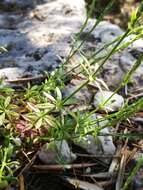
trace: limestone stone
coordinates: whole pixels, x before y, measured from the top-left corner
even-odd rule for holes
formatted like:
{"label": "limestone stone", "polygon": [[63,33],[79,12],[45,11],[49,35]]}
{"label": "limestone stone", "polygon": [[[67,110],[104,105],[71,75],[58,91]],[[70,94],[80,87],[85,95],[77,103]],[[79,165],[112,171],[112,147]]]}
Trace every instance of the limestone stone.
{"label": "limestone stone", "polygon": [[67,140],[63,140],[61,141],[56,141],[49,143],[47,143],[44,145],[43,146],[39,152],[38,156],[41,161],[46,164],[53,164],[61,162],[59,161],[65,162],[65,164],[73,162],[76,158],[76,155],[71,151],[69,146],[67,142],[65,141]]}
{"label": "limestone stone", "polygon": [[115,93],[111,91],[99,91],[95,94],[94,101],[94,106],[100,110],[106,111],[107,112],[111,112],[118,111],[124,104],[124,99],[121,95],[117,94],[113,94]]}
{"label": "limestone stone", "polygon": [[79,139],[75,139],[74,142],[77,145],[81,147],[87,151],[88,153],[93,154],[111,154],[111,155],[115,153],[116,148],[113,142],[112,136],[109,135],[110,131],[107,125],[108,124],[108,120],[104,120],[104,118],[98,114],[93,114],[91,117],[92,120],[95,121],[99,119],[103,119],[102,121],[98,121],[93,127],[92,125],[93,130],[97,130],[96,129],[97,126],[102,128],[103,126],[104,128],[100,130],[100,136],[95,137],[92,135],[87,135]]}

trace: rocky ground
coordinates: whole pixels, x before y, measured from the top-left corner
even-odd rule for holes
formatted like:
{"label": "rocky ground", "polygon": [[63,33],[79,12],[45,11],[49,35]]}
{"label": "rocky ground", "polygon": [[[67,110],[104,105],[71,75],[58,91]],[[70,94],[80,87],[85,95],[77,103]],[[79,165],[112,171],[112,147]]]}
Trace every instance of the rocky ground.
{"label": "rocky ground", "polygon": [[[0,24],[0,37],[1,45],[7,49],[7,52],[1,52],[0,57],[0,64],[2,69],[7,68],[14,68],[11,70],[1,70],[0,73],[8,73],[7,76],[8,79],[13,79],[17,77],[10,73],[12,71],[15,73],[20,74],[19,77],[32,76],[36,76],[43,73],[45,71],[50,71],[57,67],[60,63],[58,56],[63,58],[67,56],[69,52],[72,34],[78,31],[85,16],[84,1],[79,1],[79,4],[75,1],[70,2],[68,1],[46,1],[32,9],[29,8],[33,6],[32,1],[16,1],[16,3],[12,6],[15,7],[11,9],[11,3],[2,3],[1,7]],[[20,9],[17,11],[18,7]]]}
{"label": "rocky ground", "polygon": [[[61,61],[59,57],[63,59],[67,57],[69,53],[72,39],[74,34],[78,32],[86,16],[85,4],[84,0],[68,2],[70,1],[37,1],[37,4],[29,0],[25,1],[11,1],[13,2],[2,1],[0,7],[0,45],[3,46],[6,50],[1,49],[0,58],[0,76],[8,79],[9,80],[13,80],[17,78],[34,77],[42,75],[46,71],[50,72],[50,71],[59,66]],[[124,51],[113,58],[111,62],[115,64],[110,64],[110,62],[105,65],[103,78],[106,82],[108,86],[115,86],[120,82],[122,77],[127,70],[138,57],[141,52],[142,54],[142,41],[139,41]],[[83,48],[85,54],[90,54],[119,35],[123,33],[123,30],[117,26],[107,22],[101,22],[97,28],[93,31],[91,35],[87,40]],[[86,29],[81,37],[81,41],[95,22],[95,19],[91,19]],[[140,78],[142,84],[142,78],[141,76],[142,68],[140,68],[136,77]],[[105,54],[105,49],[101,53]]]}
{"label": "rocky ground", "polygon": [[[85,0],[70,0],[38,0],[34,1],[30,0],[11,0],[13,1],[4,0],[0,2],[0,45],[2,46],[0,49],[0,77],[6,79],[8,84],[13,86],[16,88],[23,85],[23,79],[29,81],[30,78],[37,80],[44,75],[45,72],[50,72],[61,65],[61,59],[66,59],[69,55],[73,39],[75,35],[79,30],[86,17]],[[111,58],[103,67],[102,71],[98,77],[100,81],[104,81],[104,89],[102,93],[98,91],[93,99],[86,87],[76,95],[76,98],[82,106],[84,103],[89,104],[91,101],[96,108],[101,103],[103,99],[107,100],[122,80],[123,77],[128,70],[143,52],[143,40],[140,39],[121,52],[118,53]],[[110,23],[106,21],[102,21],[87,39],[81,49],[88,58],[96,51],[113,40],[124,32],[119,26]],[[88,135],[79,142],[74,141],[74,145],[86,150],[89,154],[109,154],[113,156],[117,150],[115,145],[111,136],[105,137],[101,136],[95,139],[101,143],[96,143],[93,136]],[[63,160],[70,163],[78,157],[71,151],[67,142],[64,140],[56,143],[56,152],[48,145],[43,146],[38,155],[41,161],[46,164],[55,164],[58,151]],[[143,84],[143,63],[135,73],[132,78],[133,83],[128,87],[131,93],[141,88]],[[106,105],[101,111],[110,112],[116,111],[120,109],[124,103],[124,99],[121,95],[115,94],[111,100],[110,105]],[[104,185],[97,186],[95,182],[93,187],[79,180],[80,188],[87,189],[102,190],[104,189]],[[90,19],[85,29],[81,35],[79,41],[82,41],[92,27],[96,20],[97,19]],[[65,90],[65,97],[83,80],[81,75],[81,81],[73,79],[72,83]],[[81,60],[81,55],[78,53],[71,58],[70,63],[67,67],[74,66]],[[98,160],[102,163],[102,172],[104,172],[103,178],[109,178],[104,171],[104,164],[107,168],[107,165],[111,160],[107,158],[103,158]],[[108,48],[101,50],[100,55],[104,56],[109,50]],[[67,178],[66,182],[75,185],[73,179]],[[101,132],[104,134],[109,134],[110,130],[106,128]],[[36,178],[36,174],[27,173],[25,179],[32,175]],[[31,179],[31,184],[27,188],[36,188]],[[102,118],[102,116],[94,114],[92,117]],[[88,176],[90,168],[90,165],[85,172]],[[112,164],[116,163],[116,158],[113,158]],[[112,171],[112,165],[110,165],[109,172]],[[99,125],[105,125],[105,123],[99,122]],[[40,169],[36,165],[34,169]],[[57,183],[59,184],[60,177]],[[96,65],[92,68],[95,69]],[[61,179],[64,181],[65,184],[65,179]],[[88,140],[89,144],[86,143]],[[52,176],[49,180],[53,178]]]}

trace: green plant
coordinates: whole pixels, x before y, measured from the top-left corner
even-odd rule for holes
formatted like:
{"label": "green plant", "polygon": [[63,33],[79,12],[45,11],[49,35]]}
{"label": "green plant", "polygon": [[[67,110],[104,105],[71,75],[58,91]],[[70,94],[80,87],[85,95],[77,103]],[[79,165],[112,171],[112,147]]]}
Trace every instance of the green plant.
{"label": "green plant", "polygon": [[11,121],[14,117],[15,119],[19,117],[19,115],[20,114],[16,113],[15,108],[16,110],[17,106],[11,103],[11,99],[10,96],[4,97],[5,96],[1,96],[0,99],[0,126],[2,126],[6,122],[10,120]]}
{"label": "green plant", "polygon": [[0,189],[6,188],[8,185],[8,181],[10,181],[16,178],[13,177],[14,172],[17,168],[19,164],[18,161],[11,161],[11,159],[13,152],[13,148],[12,144],[9,144],[7,147],[1,148],[0,153]]}
{"label": "green plant", "polygon": [[127,190],[128,189],[130,184],[135,176],[139,170],[143,165],[143,157],[140,157],[138,160],[136,165],[127,179],[122,189],[123,190]]}
{"label": "green plant", "polygon": [[[39,132],[39,133],[35,135],[30,143],[37,143],[45,140],[50,142],[52,141],[65,139],[72,140],[74,138],[79,139],[89,134],[96,136],[100,134],[101,129],[107,126],[113,126],[119,122],[126,120],[139,111],[142,110],[143,104],[143,97],[131,104],[127,102],[125,104],[118,112],[105,115],[103,118],[92,118],[92,115],[98,111],[98,108],[84,111],[80,111],[77,106],[75,111],[70,110],[70,106],[77,103],[74,98],[74,95],[91,82],[96,81],[99,73],[102,72],[102,68],[113,55],[127,47],[135,41],[143,36],[143,32],[142,31],[143,27],[138,25],[138,21],[142,14],[143,2],[137,10],[133,12],[130,23],[128,24],[128,28],[126,32],[111,42],[105,45],[95,52],[90,57],[86,57],[81,48],[86,40],[103,18],[103,17],[111,7],[114,1],[110,1],[110,2],[103,12],[96,21],[91,29],[79,44],[79,39],[81,34],[84,30],[92,13],[92,7],[80,31],[75,38],[70,54],[60,67],[50,74],[45,73],[46,79],[42,84],[33,86],[29,85],[21,94],[4,85],[1,80],[0,91],[0,129],[7,129],[7,137],[11,140],[15,137],[19,136],[27,130],[33,129]],[[9,143],[2,143],[0,151],[0,184],[1,188],[5,187],[14,176],[13,168],[17,168],[18,162],[12,160],[13,146],[10,140]],[[75,76],[81,74],[87,79],[74,91],[67,97],[63,98],[62,92],[67,84],[72,78],[73,72]],[[114,94],[120,91],[124,86],[128,84],[132,75],[141,64],[143,59],[143,56],[141,55],[124,77],[121,83],[109,99],[102,104],[101,107],[108,103]],[[79,54],[82,60],[77,66],[66,72],[66,67],[68,67],[69,61],[77,52]],[[136,169],[124,185],[123,190],[126,189],[132,178],[133,174],[135,174],[138,168],[138,164]],[[119,133],[115,135],[124,138],[129,138],[129,134],[123,134]],[[104,55],[100,56],[100,52],[105,48],[109,51]],[[106,120],[105,126],[100,127],[99,123]],[[99,66],[94,70],[91,69],[95,64]],[[23,147],[28,142],[23,138]],[[20,131],[17,130],[17,121],[20,126]],[[126,41],[127,38],[134,34],[134,35],[130,40]],[[75,68],[79,68],[79,73],[74,72]],[[16,150],[20,152],[19,148],[23,148],[21,144],[20,147]],[[97,2],[94,0],[92,6]],[[143,137],[138,134],[139,139]],[[19,123],[24,120],[24,124]],[[42,129],[47,129],[41,133]],[[13,95],[13,100],[10,96]],[[28,138],[26,135],[23,137]],[[113,135],[112,133],[108,135]]]}

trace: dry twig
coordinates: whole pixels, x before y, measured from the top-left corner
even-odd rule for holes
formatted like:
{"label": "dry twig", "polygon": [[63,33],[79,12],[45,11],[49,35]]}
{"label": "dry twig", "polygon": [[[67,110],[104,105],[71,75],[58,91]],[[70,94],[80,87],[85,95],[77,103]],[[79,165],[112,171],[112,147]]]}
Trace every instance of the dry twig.
{"label": "dry twig", "polygon": [[59,165],[55,164],[57,165],[33,165],[32,168],[39,170],[60,170],[67,169],[78,168],[82,168],[91,167],[97,165],[96,163],[84,163],[82,164],[71,164]]}
{"label": "dry twig", "polygon": [[25,190],[24,183],[24,179],[23,175],[20,175],[19,178],[19,189],[21,190]]}

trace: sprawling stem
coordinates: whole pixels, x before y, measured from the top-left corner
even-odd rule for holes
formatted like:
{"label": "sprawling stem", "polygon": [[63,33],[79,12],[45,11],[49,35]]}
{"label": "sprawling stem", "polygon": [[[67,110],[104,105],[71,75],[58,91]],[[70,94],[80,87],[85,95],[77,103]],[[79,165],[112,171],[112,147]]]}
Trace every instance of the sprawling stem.
{"label": "sprawling stem", "polygon": [[[68,63],[71,58],[76,54],[85,42],[86,40],[94,30],[97,26],[103,19],[104,16],[109,10],[112,6],[115,1],[116,0],[111,0],[107,6],[107,8],[106,6],[102,13],[96,21],[95,23],[90,30],[86,35],[85,37],[75,50],[74,51],[74,47],[73,50],[69,55],[64,63],[63,62],[64,65]],[[83,29],[84,28],[85,28],[87,24],[87,21],[85,21]]]}
{"label": "sprawling stem", "polygon": [[[109,61],[109,59],[114,53],[117,48],[120,44],[126,37],[130,31],[130,29],[128,29],[123,35],[121,38],[116,44],[105,58],[97,69],[93,74],[92,77],[94,77],[95,79],[96,75],[101,68],[106,62],[108,59]],[[66,98],[63,100],[63,104],[72,97],[80,90],[90,82],[90,80],[88,79],[80,86],[72,93]]]}

